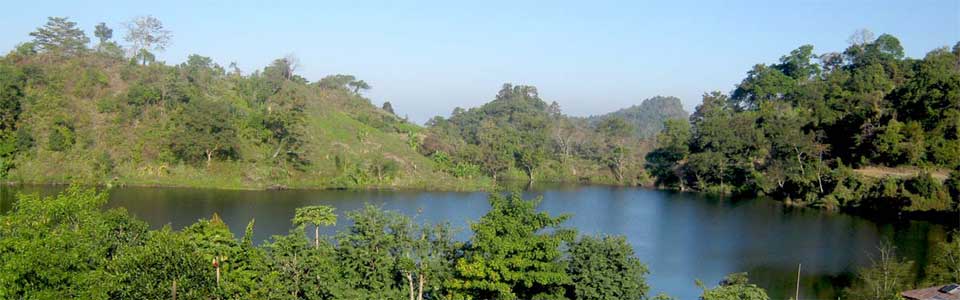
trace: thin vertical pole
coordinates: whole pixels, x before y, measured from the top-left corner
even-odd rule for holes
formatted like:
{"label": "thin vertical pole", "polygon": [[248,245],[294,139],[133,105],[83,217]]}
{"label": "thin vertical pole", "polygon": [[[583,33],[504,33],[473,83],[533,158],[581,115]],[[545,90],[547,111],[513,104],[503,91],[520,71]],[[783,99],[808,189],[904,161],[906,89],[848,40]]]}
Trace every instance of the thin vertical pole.
{"label": "thin vertical pole", "polygon": [[800,278],[802,264],[798,264],[798,268],[796,286],[796,291],[795,300],[800,300],[799,296]]}

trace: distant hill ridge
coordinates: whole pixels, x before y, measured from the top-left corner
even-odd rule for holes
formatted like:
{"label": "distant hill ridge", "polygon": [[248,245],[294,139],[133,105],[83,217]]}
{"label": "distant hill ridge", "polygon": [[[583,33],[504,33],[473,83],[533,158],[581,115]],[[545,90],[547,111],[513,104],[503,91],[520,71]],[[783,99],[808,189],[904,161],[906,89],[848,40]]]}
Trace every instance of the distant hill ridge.
{"label": "distant hill ridge", "polygon": [[659,95],[643,100],[639,105],[635,105],[602,115],[588,117],[589,123],[596,123],[604,119],[611,117],[619,117],[624,119],[635,127],[637,136],[642,139],[654,138],[663,128],[664,121],[672,119],[688,119],[689,113],[684,110],[680,99],[672,96],[661,96]]}

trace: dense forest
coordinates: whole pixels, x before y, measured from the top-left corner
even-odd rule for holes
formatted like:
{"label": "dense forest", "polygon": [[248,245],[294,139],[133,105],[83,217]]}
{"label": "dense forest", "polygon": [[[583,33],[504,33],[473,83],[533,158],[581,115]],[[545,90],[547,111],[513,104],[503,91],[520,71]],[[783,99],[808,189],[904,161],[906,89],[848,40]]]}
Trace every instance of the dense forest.
{"label": "dense forest", "polygon": [[679,189],[738,195],[767,195],[787,200],[791,204],[829,208],[874,211],[958,211],[960,207],[960,44],[932,50],[922,59],[905,58],[899,39],[887,34],[874,38],[869,31],[860,31],[851,38],[851,45],[841,53],[815,54],[813,46],[804,45],[784,56],[776,64],[756,64],[730,94],[716,92],[706,93],[688,121],[668,121],[657,139],[657,148],[646,156],[646,167],[659,185]]}
{"label": "dense forest", "polygon": [[30,34],[34,40],[23,43],[0,60],[0,179],[9,182],[42,183],[80,182],[116,185],[167,185],[230,188],[405,188],[478,190],[491,188],[498,179],[601,182],[615,184],[650,183],[643,170],[642,158],[653,144],[646,142],[646,132],[659,131],[666,111],[686,118],[676,98],[656,98],[644,102],[641,114],[585,119],[565,116],[555,102],[549,105],[538,97],[536,87],[505,85],[493,101],[479,108],[455,110],[450,119],[436,118],[425,129],[398,116],[391,102],[378,107],[361,95],[372,86],[355,76],[338,74],[311,81],[297,74],[298,60],[293,56],[281,57],[262,69],[244,73],[233,62],[225,68],[208,57],[193,54],[182,64],[170,65],[156,59],[155,53],[170,45],[172,36],[155,17],[140,17],[128,23],[122,45],[114,40],[113,30],[102,23],[96,27],[94,44],[70,19],[54,17]]}
{"label": "dense forest", "polygon": [[[649,179],[643,169],[643,155],[652,146],[638,129],[637,125],[653,124],[676,115],[686,117],[677,98],[662,101],[658,98],[645,100],[641,106],[645,111],[680,111],[664,116],[651,113],[622,116],[616,113],[588,119],[565,116],[556,102],[548,103],[539,97],[536,87],[505,84],[493,100],[479,107],[468,109],[456,108],[449,118],[435,117],[427,123],[427,134],[420,148],[422,153],[435,158],[458,176],[470,176],[474,174],[484,174],[496,179],[571,181],[633,185],[649,183]],[[657,129],[663,125],[649,125]]]}
{"label": "dense forest", "polygon": [[[288,235],[278,235],[260,244],[252,240],[255,222],[251,219],[243,236],[238,239],[216,214],[177,231],[168,227],[150,231],[147,224],[131,216],[123,208],[103,209],[108,194],[76,185],[55,196],[20,195],[13,210],[0,217],[0,299],[421,299],[672,299],[664,294],[653,295],[645,279],[649,272],[622,236],[584,236],[562,225],[569,215],[552,216],[537,209],[539,200],[524,200],[517,194],[490,194],[490,211],[470,225],[471,236],[465,240],[454,239],[457,229],[445,223],[433,224],[418,222],[416,218],[371,205],[339,216],[330,206],[299,207],[292,217],[293,228]],[[913,278],[912,263],[898,259],[893,251],[885,247],[872,266],[860,270],[854,284],[845,291],[846,299],[899,299],[899,292],[915,286],[960,281],[960,236],[953,236],[950,242],[939,245],[922,278]],[[765,291],[749,281],[746,273],[734,273],[712,286],[691,279],[691,288],[702,288],[701,300],[769,300]],[[350,224],[332,236],[320,235],[317,227],[334,225],[339,222]]]}

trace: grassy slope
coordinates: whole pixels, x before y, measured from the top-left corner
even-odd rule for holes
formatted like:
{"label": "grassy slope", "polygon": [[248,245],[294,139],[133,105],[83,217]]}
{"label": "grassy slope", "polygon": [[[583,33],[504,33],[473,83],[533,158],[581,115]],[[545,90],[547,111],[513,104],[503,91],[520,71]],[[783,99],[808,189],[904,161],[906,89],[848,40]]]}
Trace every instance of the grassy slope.
{"label": "grassy slope", "polygon": [[[129,117],[128,112],[105,110],[98,107],[106,99],[122,101],[129,83],[121,78],[122,62],[92,58],[66,64],[42,65],[47,74],[56,74],[47,81],[55,84],[34,84],[27,90],[28,100],[24,104],[23,123],[28,124],[36,145],[29,153],[18,156],[15,169],[10,171],[7,181],[26,183],[66,183],[77,181],[93,184],[109,184],[155,186],[180,186],[237,189],[260,189],[278,187],[303,188],[383,188],[449,190],[480,190],[493,186],[490,178],[459,179],[435,169],[434,162],[418,153],[407,144],[408,136],[392,128],[378,129],[361,122],[358,118],[396,118],[352,94],[339,91],[311,92],[304,118],[304,145],[309,163],[300,169],[270,163],[261,158],[264,145],[241,144],[241,158],[231,161],[215,161],[208,166],[201,166],[164,162],[163,155],[164,139],[160,134],[169,121],[161,107],[149,107],[134,118]],[[337,155],[353,163],[367,163],[380,157],[398,162],[399,170],[393,178],[381,180],[368,180],[359,184],[342,184],[334,160]],[[61,119],[70,121],[74,128],[76,142],[69,150],[53,151],[46,146],[52,124]],[[96,69],[108,78],[107,83],[91,93],[78,93],[74,86],[79,74]],[[413,124],[402,123],[406,130],[416,132],[422,128]],[[361,141],[360,132],[365,133]]]}

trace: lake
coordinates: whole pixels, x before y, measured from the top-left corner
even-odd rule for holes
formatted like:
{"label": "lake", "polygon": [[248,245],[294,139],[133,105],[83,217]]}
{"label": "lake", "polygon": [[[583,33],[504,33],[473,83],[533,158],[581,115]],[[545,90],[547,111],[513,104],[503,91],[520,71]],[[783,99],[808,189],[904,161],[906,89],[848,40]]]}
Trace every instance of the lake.
{"label": "lake", "polygon": [[[583,234],[601,234],[624,235],[651,272],[647,279],[653,293],[664,292],[680,299],[695,299],[700,293],[693,280],[700,279],[709,286],[715,285],[726,273],[749,271],[751,280],[767,290],[773,299],[785,299],[794,295],[798,264],[802,264],[801,299],[836,299],[838,290],[849,283],[857,267],[868,265],[879,244],[886,241],[895,245],[900,255],[924,267],[932,254],[933,244],[944,239],[949,228],[922,221],[877,222],[846,214],[786,207],[778,202],[765,199],[738,200],[722,199],[695,194],[623,187],[556,185],[527,189],[526,197],[543,196],[540,209],[554,214],[569,213],[573,215],[565,225],[576,228]],[[256,219],[255,240],[261,242],[269,239],[271,235],[288,233],[292,226],[290,222],[296,207],[319,204],[335,206],[341,217],[337,227],[323,230],[328,235],[349,224],[341,213],[361,208],[367,202],[432,222],[446,221],[462,229],[461,238],[469,236],[469,222],[476,220],[489,209],[485,193],[390,191],[331,191],[309,190],[246,191],[200,189],[124,187],[112,190],[107,207],[123,207],[156,229],[168,224],[177,230],[217,212],[239,238],[250,219]],[[9,211],[16,191],[53,193],[64,187],[40,186],[0,187],[0,211]]]}

